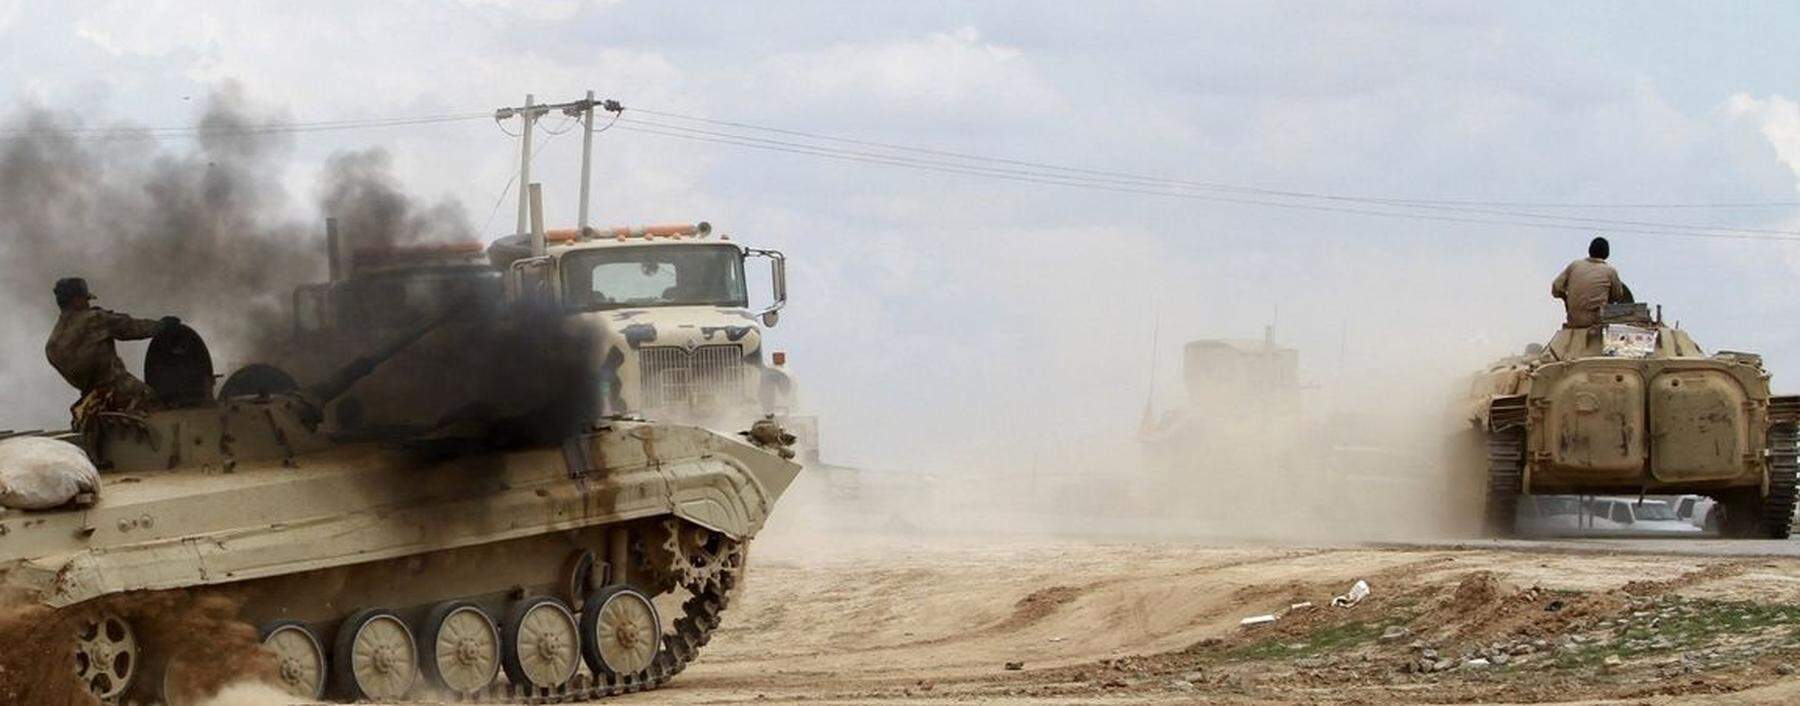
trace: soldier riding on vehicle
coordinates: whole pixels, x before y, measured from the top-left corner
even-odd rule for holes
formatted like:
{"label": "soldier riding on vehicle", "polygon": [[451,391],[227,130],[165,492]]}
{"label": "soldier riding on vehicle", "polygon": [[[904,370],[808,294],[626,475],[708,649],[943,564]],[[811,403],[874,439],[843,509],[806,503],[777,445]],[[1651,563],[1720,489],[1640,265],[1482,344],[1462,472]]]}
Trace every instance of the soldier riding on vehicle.
{"label": "soldier riding on vehicle", "polygon": [[1624,285],[1615,268],[1606,262],[1610,250],[1609,243],[1604,237],[1596,237],[1590,242],[1589,257],[1572,261],[1552,283],[1552,297],[1564,300],[1567,314],[1565,328],[1581,328],[1596,325],[1599,321],[1601,309],[1607,304],[1633,303],[1634,299],[1629,288]]}
{"label": "soldier riding on vehicle", "polygon": [[179,319],[170,315],[157,321],[139,319],[91,306],[93,297],[84,278],[59,279],[53,290],[61,314],[45,346],[48,362],[82,395],[71,408],[75,430],[87,430],[98,414],[106,412],[136,412],[156,408],[156,394],[149,386],[129,373],[116,351],[114,342],[147,339],[168,328],[179,325]]}

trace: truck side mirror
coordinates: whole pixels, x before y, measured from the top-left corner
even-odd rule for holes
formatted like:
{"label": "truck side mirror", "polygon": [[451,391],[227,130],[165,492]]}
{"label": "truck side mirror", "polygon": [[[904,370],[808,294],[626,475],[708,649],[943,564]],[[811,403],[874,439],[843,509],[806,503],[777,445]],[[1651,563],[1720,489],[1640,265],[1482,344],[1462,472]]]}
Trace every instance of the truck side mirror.
{"label": "truck side mirror", "polygon": [[785,274],[785,256],[780,251],[756,249],[745,249],[745,255],[751,257],[768,257],[771,262],[771,282],[774,298],[772,303],[758,315],[765,327],[775,327],[779,320],[779,310],[783,308],[787,302],[787,290]]}
{"label": "truck side mirror", "polygon": [[507,302],[512,305],[540,305],[555,301],[555,270],[553,258],[541,256],[516,260],[509,266],[505,284]]}

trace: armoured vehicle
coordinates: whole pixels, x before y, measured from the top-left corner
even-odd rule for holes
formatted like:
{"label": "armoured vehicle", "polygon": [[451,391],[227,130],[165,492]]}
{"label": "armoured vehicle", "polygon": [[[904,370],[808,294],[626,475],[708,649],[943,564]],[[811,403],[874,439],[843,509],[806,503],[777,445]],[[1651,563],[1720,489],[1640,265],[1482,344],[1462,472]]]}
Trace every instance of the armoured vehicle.
{"label": "armoured vehicle", "polygon": [[1159,496],[1233,492],[1264,496],[1290,492],[1298,463],[1306,456],[1295,439],[1314,439],[1305,425],[1298,372],[1299,351],[1275,343],[1272,328],[1260,339],[1201,339],[1188,342],[1182,347],[1183,404],[1152,419],[1147,406],[1139,437],[1148,467],[1160,473],[1159,483],[1173,485],[1154,489]]}
{"label": "armoured vehicle", "polygon": [[1796,445],[1800,423],[1800,397],[1774,395],[1760,356],[1737,352],[1705,353],[1682,328],[1668,326],[1644,304],[1608,305],[1598,326],[1558,330],[1547,346],[1498,361],[1472,378],[1465,416],[1486,445],[1485,519],[1492,532],[1511,534],[1521,494],[1631,495],[1692,493],[1714,497],[1725,510],[1723,530],[1732,536],[1788,538],[1796,495]]}
{"label": "armoured vehicle", "polygon": [[[46,512],[0,511],[0,591],[53,611],[68,623],[68,669],[102,702],[187,702],[205,694],[220,656],[174,638],[156,623],[166,604],[218,599],[233,603],[240,618],[259,627],[281,686],[302,699],[397,700],[418,696],[570,700],[656,687],[683,669],[707,641],[743,572],[745,547],[798,472],[787,435],[749,403],[775,382],[761,376],[759,322],[772,323],[785,290],[780,264],[774,270],[778,304],[757,315],[746,310],[742,258],[758,252],[703,238],[707,227],[691,226],[548,238],[554,246],[516,256],[505,239],[490,250],[512,307],[551,307],[558,331],[584,331],[603,343],[594,379],[518,381],[520,388],[593,385],[606,408],[581,415],[578,425],[525,436],[489,433],[540,416],[447,417],[422,427],[395,429],[357,425],[342,403],[371,375],[464,312],[455,306],[411,324],[309,387],[267,365],[235,372],[214,394],[210,357],[190,330],[185,343],[153,341],[145,373],[170,408],[112,419],[95,433],[73,437],[103,469],[103,489],[84,506]],[[654,408],[688,412],[738,436],[646,416]]]}

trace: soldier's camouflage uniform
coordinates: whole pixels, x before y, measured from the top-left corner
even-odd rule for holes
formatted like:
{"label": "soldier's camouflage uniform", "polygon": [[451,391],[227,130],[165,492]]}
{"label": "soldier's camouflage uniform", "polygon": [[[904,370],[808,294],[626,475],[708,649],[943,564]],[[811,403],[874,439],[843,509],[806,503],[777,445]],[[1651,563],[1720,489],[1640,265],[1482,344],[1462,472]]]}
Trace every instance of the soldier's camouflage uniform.
{"label": "soldier's camouflage uniform", "polygon": [[153,337],[160,327],[159,321],[139,319],[98,308],[63,311],[45,347],[48,360],[66,381],[81,392],[81,399],[71,408],[75,430],[87,430],[102,413],[134,413],[155,406],[155,394],[147,385],[130,374],[116,352],[114,340],[139,340]]}

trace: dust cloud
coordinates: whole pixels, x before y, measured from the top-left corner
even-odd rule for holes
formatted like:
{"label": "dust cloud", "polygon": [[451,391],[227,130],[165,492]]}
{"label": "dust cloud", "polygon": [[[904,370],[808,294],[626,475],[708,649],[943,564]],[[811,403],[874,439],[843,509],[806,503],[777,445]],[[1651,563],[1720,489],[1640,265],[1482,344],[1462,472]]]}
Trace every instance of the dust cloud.
{"label": "dust cloud", "polygon": [[199,704],[199,706],[289,706],[295,703],[295,697],[277,688],[261,682],[237,682],[226,686],[211,698]]}
{"label": "dust cloud", "polygon": [[[991,236],[954,242],[967,252],[928,277],[935,281],[1004,281],[1005,298],[964,295],[933,309],[957,335],[925,340],[891,354],[896,359],[931,362],[909,389],[932,404],[887,417],[821,418],[823,462],[808,467],[772,520],[772,528],[795,532],[873,531],[922,538],[950,535],[1045,535],[1138,541],[1337,542],[1478,537],[1481,460],[1470,457],[1465,395],[1471,373],[1554,333],[1561,312],[1548,293],[1549,272],[1529,254],[1476,245],[1405,242],[1282,253],[1279,269],[1261,278],[1243,275],[1243,263],[1221,257],[1186,257],[1122,228],[1107,234]],[[835,440],[881,435],[857,424],[919,424],[940,441],[869,459]],[[1214,341],[1229,352],[1208,358],[1187,356],[1189,342]],[[1276,353],[1293,356],[1280,375],[1255,366]],[[991,347],[967,339],[980,325],[1001,328]],[[1485,291],[1486,297],[1421,296],[1420,292]],[[1054,237],[1060,252],[1052,257],[1032,248]]]}
{"label": "dust cloud", "polygon": [[[141,594],[115,595],[68,608],[54,609],[9,598],[0,612],[0,643],[8,646],[0,655],[0,702],[25,706],[97,706],[98,702],[73,676],[77,644],[67,637],[81,634],[101,616],[115,616],[131,626],[132,636],[140,646],[151,645],[158,654],[170,655],[176,667],[167,672],[166,689],[183,698],[200,698],[220,692],[226,685],[273,680],[274,660],[262,650],[256,628],[236,618],[242,601],[227,594],[175,590]],[[136,684],[163,683],[146,676],[146,671],[164,669],[164,663],[140,662],[130,668],[137,670]]]}

